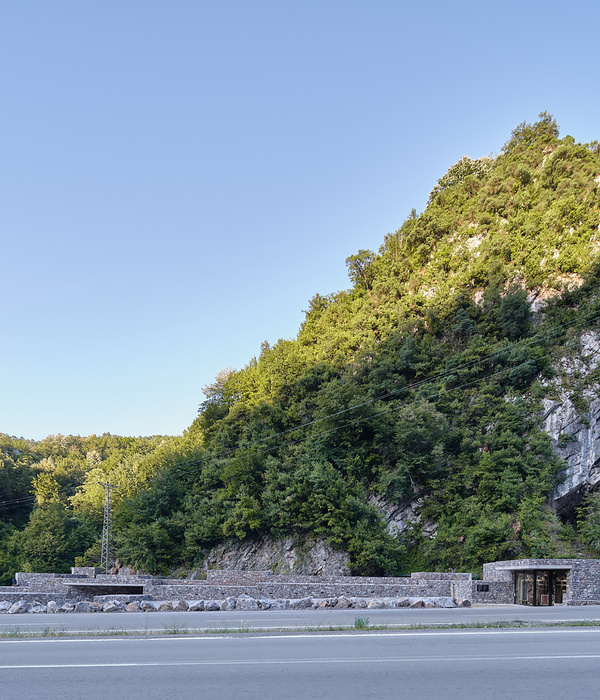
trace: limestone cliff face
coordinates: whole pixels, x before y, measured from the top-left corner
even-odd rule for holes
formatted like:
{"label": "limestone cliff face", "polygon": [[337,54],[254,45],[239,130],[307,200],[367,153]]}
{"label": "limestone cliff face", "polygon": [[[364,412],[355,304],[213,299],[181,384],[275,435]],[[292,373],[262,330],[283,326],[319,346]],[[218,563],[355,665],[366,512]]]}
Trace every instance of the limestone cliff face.
{"label": "limestone cliff face", "polygon": [[229,570],[247,570],[272,571],[279,574],[293,573],[315,575],[349,575],[348,563],[349,558],[346,553],[334,550],[330,545],[321,540],[308,541],[299,545],[290,537],[275,541],[266,536],[254,540],[235,543],[225,543],[211,549],[205,560],[205,567]]}
{"label": "limestone cliff face", "polygon": [[[565,460],[566,468],[562,476],[564,480],[557,486],[553,495],[554,504],[559,514],[568,515],[580,504],[585,494],[600,484],[600,401],[596,385],[590,382],[580,394],[580,404],[575,407],[572,390],[573,386],[585,380],[598,365],[600,357],[600,338],[598,333],[587,331],[582,334],[576,351],[565,356],[558,364],[557,378],[550,384],[556,391],[556,398],[544,399],[543,429],[551,436],[556,452]],[[582,402],[586,409],[582,410]]]}
{"label": "limestone cliff face", "polygon": [[581,417],[567,396],[561,401],[545,401],[546,412],[543,420],[544,428],[552,438],[557,452],[565,460],[567,467],[563,475],[564,481],[557,486],[553,495],[553,500],[559,514],[567,514],[580,503],[586,492],[595,488],[600,481],[600,399],[591,400],[588,412]]}

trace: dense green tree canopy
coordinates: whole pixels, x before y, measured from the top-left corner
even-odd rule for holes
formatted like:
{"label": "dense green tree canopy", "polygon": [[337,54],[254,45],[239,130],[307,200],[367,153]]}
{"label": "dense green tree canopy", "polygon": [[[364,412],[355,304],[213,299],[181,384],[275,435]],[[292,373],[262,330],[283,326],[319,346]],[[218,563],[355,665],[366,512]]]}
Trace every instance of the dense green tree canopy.
{"label": "dense green tree canopy", "polygon": [[597,375],[560,376],[561,358],[577,351],[581,331],[599,328],[600,154],[597,144],[578,144],[570,136],[560,139],[555,119],[543,112],[536,124],[519,124],[499,156],[476,159],[464,157],[436,183],[424,213],[413,211],[398,231],[387,235],[377,253],[363,249],[346,259],[352,287],[329,296],[313,296],[297,338],[263,345],[259,355],[240,370],[224,369],[205,390],[198,416],[181,438],[141,438],[53,436],[37,443],[2,436],[0,455],[0,568],[6,581],[15,567],[64,568],[71,559],[91,563],[98,557],[103,492],[97,481],[115,483],[115,544],[118,556],[129,565],[155,572],[199,566],[211,545],[261,536],[293,536],[300,542],[317,537],[348,553],[353,572],[368,574],[399,573],[426,567],[477,570],[485,560],[521,556],[561,556],[598,549],[597,499],[591,497],[579,511],[579,529],[573,527],[577,513],[561,520],[548,504],[564,467],[540,425],[541,400],[565,390],[584,417],[588,392],[597,389]]}

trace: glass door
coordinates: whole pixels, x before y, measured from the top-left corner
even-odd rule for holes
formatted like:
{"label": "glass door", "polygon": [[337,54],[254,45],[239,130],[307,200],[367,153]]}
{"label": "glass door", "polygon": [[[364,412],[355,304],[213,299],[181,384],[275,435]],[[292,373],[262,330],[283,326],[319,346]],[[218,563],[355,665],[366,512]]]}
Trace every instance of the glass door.
{"label": "glass door", "polygon": [[555,571],[554,574],[554,603],[558,604],[562,604],[566,594],[567,580],[567,571]]}
{"label": "glass door", "polygon": [[515,572],[515,603],[522,605],[534,605],[534,576],[533,572]]}
{"label": "glass door", "polygon": [[551,590],[550,585],[550,580],[551,572],[547,571],[535,571],[535,588],[534,592],[535,598],[535,605],[540,606],[548,606],[552,604],[550,593]]}

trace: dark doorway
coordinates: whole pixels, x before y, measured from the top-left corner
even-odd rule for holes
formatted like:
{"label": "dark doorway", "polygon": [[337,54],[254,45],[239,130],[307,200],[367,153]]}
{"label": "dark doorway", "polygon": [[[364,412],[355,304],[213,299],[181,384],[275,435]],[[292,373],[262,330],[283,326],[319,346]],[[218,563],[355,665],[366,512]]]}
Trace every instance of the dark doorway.
{"label": "dark doorway", "polygon": [[543,606],[549,606],[562,603],[566,592],[567,570],[534,570],[532,571],[515,571],[515,603],[520,605]]}

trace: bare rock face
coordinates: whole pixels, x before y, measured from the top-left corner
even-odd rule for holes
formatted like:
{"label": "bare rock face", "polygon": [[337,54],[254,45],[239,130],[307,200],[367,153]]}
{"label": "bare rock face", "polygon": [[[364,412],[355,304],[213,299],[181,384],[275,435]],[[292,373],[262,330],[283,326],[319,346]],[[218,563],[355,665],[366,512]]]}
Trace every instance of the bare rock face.
{"label": "bare rock face", "polygon": [[333,550],[332,546],[321,540],[311,541],[300,547],[295,544],[293,538],[289,537],[277,542],[265,536],[253,541],[219,545],[211,550],[206,559],[206,565],[210,568],[216,568],[224,570],[272,571],[280,574],[291,573],[314,575],[349,575],[348,564],[349,558],[346,553]]}
{"label": "bare rock face", "polygon": [[393,536],[400,534],[411,525],[419,523],[421,519],[419,509],[422,503],[422,499],[417,497],[414,501],[405,501],[399,504],[393,503],[380,494],[371,494],[369,498],[369,503],[377,507],[386,520],[386,528],[389,534]]}
{"label": "bare rock face", "polygon": [[556,451],[565,460],[567,467],[564,473],[564,481],[556,487],[553,499],[559,513],[568,511],[579,504],[586,492],[595,488],[600,482],[600,399],[591,400],[588,412],[582,420],[568,396],[561,396],[561,401],[544,401],[546,410],[544,418],[544,428],[552,438]]}
{"label": "bare rock face", "polygon": [[559,514],[568,513],[580,504],[585,494],[600,484],[600,402],[595,389],[587,388],[582,397],[588,408],[583,412],[574,405],[571,390],[576,380],[584,378],[598,366],[600,358],[600,338],[596,332],[588,331],[581,334],[579,349],[569,356],[562,359],[557,368],[561,378],[552,384],[557,397],[544,399],[543,427],[552,439],[555,450],[564,460],[566,464],[562,482],[557,486],[553,495],[554,504]]}

